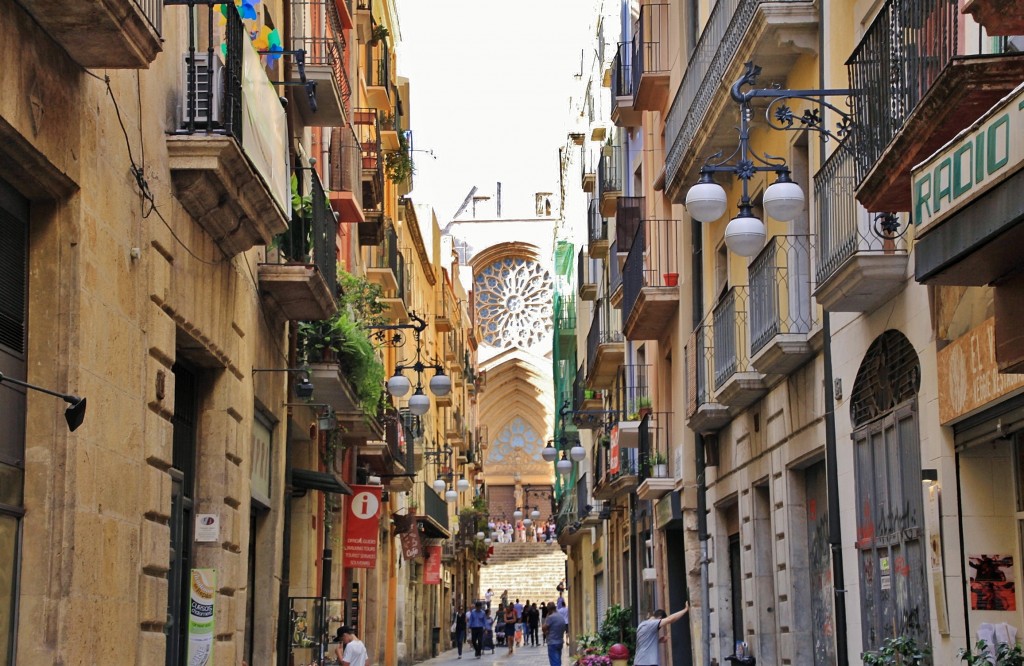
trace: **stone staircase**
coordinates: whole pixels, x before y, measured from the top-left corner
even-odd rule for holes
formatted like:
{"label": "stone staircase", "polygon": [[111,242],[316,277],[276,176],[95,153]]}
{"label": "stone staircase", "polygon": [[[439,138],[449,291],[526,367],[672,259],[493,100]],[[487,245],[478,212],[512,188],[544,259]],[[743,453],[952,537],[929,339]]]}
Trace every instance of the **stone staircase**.
{"label": "stone staircase", "polygon": [[532,543],[493,544],[494,553],[480,570],[480,588],[478,598],[482,598],[489,587],[493,592],[492,609],[496,610],[502,592],[507,589],[511,603],[518,597],[524,604],[528,598],[531,602],[554,601],[557,597],[557,586],[565,577],[565,567],[566,557],[557,544]]}

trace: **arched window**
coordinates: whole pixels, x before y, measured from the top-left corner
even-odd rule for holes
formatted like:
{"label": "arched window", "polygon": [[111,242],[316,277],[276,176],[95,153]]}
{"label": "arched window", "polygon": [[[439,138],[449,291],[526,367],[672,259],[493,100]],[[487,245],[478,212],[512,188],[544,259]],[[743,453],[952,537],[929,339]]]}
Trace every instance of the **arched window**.
{"label": "arched window", "polygon": [[929,644],[929,617],[925,571],[925,539],[916,397],[920,386],[920,364],[915,350],[902,333],[889,329],[871,344],[859,368],[851,399],[851,411],[857,492],[857,541],[864,650],[875,650],[890,636],[907,634],[923,646]]}

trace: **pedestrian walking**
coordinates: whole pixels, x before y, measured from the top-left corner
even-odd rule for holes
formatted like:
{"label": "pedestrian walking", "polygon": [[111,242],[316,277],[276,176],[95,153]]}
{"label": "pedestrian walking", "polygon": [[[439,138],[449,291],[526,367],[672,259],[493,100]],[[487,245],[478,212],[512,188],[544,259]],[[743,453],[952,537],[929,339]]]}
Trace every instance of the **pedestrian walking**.
{"label": "pedestrian walking", "polygon": [[355,636],[354,631],[351,627],[344,625],[338,628],[337,635],[340,640],[341,645],[336,648],[336,657],[342,666],[365,666],[367,662],[367,652],[364,643]]}
{"label": "pedestrian walking", "polygon": [[544,622],[543,629],[544,638],[548,648],[548,656],[550,666],[561,666],[561,658],[564,642],[564,637],[567,627],[566,621],[561,614],[556,611],[553,603],[549,603],[548,608],[548,612]]}
{"label": "pedestrian walking", "polygon": [[505,639],[509,649],[507,654],[511,656],[514,652],[517,615],[514,607],[506,605],[504,614],[505,630]]}
{"label": "pedestrian walking", "polygon": [[687,601],[683,609],[668,616],[665,610],[661,609],[656,610],[653,615],[639,624],[636,633],[636,650],[634,660],[634,666],[660,666],[659,635],[660,629],[673,623],[682,618],[689,611],[689,605]]}
{"label": "pedestrian walking", "polygon": [[464,608],[460,607],[457,612],[452,626],[453,640],[458,652],[458,659],[462,659],[463,647],[466,637],[467,620]]}
{"label": "pedestrian walking", "polygon": [[531,645],[535,646],[539,645],[540,612],[535,602],[530,607],[527,613],[528,634]]}
{"label": "pedestrian walking", "polygon": [[477,601],[473,610],[469,613],[468,624],[471,634],[472,643],[474,648],[475,658],[481,658],[483,646],[483,634],[485,627],[486,616],[482,607],[484,603]]}

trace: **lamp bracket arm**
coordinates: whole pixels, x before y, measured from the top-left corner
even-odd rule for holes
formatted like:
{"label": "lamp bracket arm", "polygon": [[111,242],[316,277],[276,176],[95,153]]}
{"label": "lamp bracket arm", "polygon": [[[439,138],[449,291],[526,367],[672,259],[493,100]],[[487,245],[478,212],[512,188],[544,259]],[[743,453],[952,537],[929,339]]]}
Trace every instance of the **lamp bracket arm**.
{"label": "lamp bracket arm", "polygon": [[[765,113],[766,122],[772,129],[786,131],[801,131],[808,130],[818,132],[826,142],[831,139],[841,141],[853,131],[854,123],[850,113],[824,100],[823,96],[842,95],[849,97],[857,91],[836,89],[816,91],[804,90],[791,91],[781,90],[759,90],[750,92],[766,94],[758,96],[771,98]],[[814,103],[819,106],[803,110],[802,116],[797,116],[787,102],[797,99]],[[839,119],[834,130],[825,125],[821,112],[821,106],[838,115]]]}

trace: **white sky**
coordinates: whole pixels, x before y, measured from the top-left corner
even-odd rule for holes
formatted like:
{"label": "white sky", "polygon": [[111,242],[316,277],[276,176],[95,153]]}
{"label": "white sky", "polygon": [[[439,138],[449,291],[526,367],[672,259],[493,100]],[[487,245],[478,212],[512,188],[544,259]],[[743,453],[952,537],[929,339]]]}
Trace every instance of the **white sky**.
{"label": "white sky", "polygon": [[497,181],[502,183],[502,217],[533,215],[534,192],[558,192],[558,154],[573,119],[570,110],[570,97],[579,94],[579,82],[572,75],[579,71],[581,48],[593,48],[594,0],[396,0],[402,41],[398,48],[399,74],[410,78],[411,96],[410,110],[414,149],[432,150],[437,159],[416,151],[413,200],[432,205],[443,228],[475,184],[480,194],[493,195]]}

